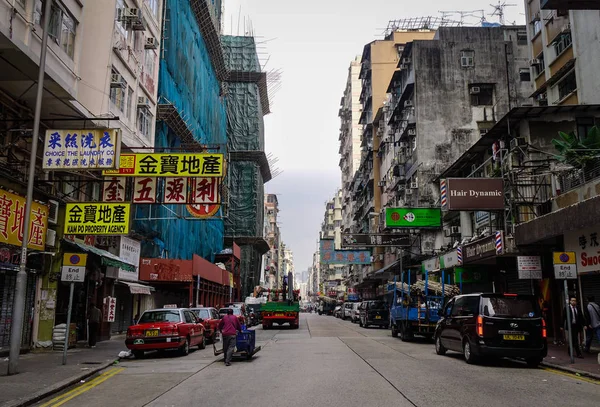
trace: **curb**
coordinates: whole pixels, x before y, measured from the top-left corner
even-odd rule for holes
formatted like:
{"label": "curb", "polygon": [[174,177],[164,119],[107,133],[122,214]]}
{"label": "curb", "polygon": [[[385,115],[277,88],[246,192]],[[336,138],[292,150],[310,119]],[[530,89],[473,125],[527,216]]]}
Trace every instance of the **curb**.
{"label": "curb", "polygon": [[114,364],[114,362],[119,360],[118,358],[110,362],[106,362],[80,374],[72,376],[62,381],[47,387],[46,389],[39,391],[25,398],[23,398],[0,405],[0,407],[22,407],[31,405],[49,396],[57,393],[103,370]]}
{"label": "curb", "polygon": [[546,367],[557,370],[590,378],[600,381],[600,375],[572,368],[543,361],[540,365]]}

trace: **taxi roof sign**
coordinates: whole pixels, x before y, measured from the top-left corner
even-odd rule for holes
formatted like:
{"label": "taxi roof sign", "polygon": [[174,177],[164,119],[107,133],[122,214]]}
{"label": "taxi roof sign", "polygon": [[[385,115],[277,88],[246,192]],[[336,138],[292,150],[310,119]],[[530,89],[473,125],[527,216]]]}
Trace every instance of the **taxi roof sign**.
{"label": "taxi roof sign", "polygon": [[168,305],[164,305],[163,308],[178,308],[177,304],[166,304]]}

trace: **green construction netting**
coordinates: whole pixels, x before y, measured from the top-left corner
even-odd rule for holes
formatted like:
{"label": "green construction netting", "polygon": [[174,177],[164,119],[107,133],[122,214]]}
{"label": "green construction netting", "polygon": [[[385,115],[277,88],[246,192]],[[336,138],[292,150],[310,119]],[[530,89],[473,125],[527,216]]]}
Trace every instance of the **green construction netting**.
{"label": "green construction netting", "polygon": [[264,139],[264,123],[258,86],[253,83],[229,82],[227,86],[227,145],[228,151],[263,151],[265,146]]}
{"label": "green construction netting", "polygon": [[231,162],[228,169],[229,201],[229,208],[228,215],[225,222],[225,232],[226,236],[236,237],[263,236],[264,209],[264,189],[263,180],[259,166],[256,162],[249,161]]}
{"label": "green construction netting", "polygon": [[221,39],[224,55],[225,63],[228,71],[241,72],[260,72],[260,64],[257,53],[254,37],[223,35]]}

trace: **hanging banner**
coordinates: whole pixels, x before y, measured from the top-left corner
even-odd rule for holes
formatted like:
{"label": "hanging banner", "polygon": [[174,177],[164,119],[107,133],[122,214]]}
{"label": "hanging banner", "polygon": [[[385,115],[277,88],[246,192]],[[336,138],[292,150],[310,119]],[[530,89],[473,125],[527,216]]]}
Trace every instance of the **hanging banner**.
{"label": "hanging banner", "polygon": [[164,186],[163,201],[166,204],[183,204],[187,203],[186,194],[187,196],[187,178],[179,177],[175,178],[165,178]]}
{"label": "hanging banner", "polygon": [[64,230],[64,234],[110,235],[128,235],[130,227],[130,215],[131,203],[107,203],[93,202],[91,203],[67,203]]}
{"label": "hanging banner", "polygon": [[126,177],[104,177],[103,202],[121,202],[125,201],[125,195]]}
{"label": "hanging banner", "polygon": [[46,170],[54,170],[65,169],[72,170],[83,169],[87,170],[98,169],[113,169],[119,159],[121,144],[120,129],[107,129],[105,130],[47,130],[45,134],[42,168]]}
{"label": "hanging banner", "polygon": [[334,240],[320,240],[320,256],[321,264],[361,264],[366,265],[371,264],[371,252],[364,250],[334,250]]}
{"label": "hanging banner", "polygon": [[116,308],[117,301],[116,297],[112,297],[108,296],[110,297],[105,297],[103,303],[103,308],[104,322],[114,322],[115,320]]}
{"label": "hanging banner", "polygon": [[386,228],[437,228],[441,227],[441,208],[386,208]]}
{"label": "hanging banner", "polygon": [[[23,241],[24,227],[24,220],[26,199],[18,195],[0,189],[0,243],[4,243],[16,246],[21,246]],[[28,240],[28,248],[33,249],[44,250],[45,246],[49,208],[36,202],[32,202],[30,214],[30,228]]]}
{"label": "hanging banner", "polygon": [[190,188],[190,204],[218,204],[221,202],[220,197],[220,178],[190,178],[188,181]]}
{"label": "hanging banner", "polygon": [[120,156],[120,162],[118,170],[111,170],[103,171],[103,175],[110,175],[150,177],[223,177],[224,158],[223,154],[217,153],[140,153],[136,154],[124,154]]}
{"label": "hanging banner", "polygon": [[152,204],[157,202],[157,177],[140,177],[134,179],[132,202],[136,204]]}

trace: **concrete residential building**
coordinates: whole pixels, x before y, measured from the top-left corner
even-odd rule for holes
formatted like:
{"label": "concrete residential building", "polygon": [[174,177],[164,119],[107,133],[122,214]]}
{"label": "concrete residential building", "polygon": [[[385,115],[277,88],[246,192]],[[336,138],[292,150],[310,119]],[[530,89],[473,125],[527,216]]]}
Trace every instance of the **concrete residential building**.
{"label": "concrete residential building", "polygon": [[278,217],[279,207],[277,195],[273,194],[267,194],[265,197],[265,221],[266,227],[265,234],[265,238],[269,245],[269,250],[264,256],[264,264],[265,268],[264,273],[264,283],[270,288],[274,288],[276,285],[279,278],[279,257],[280,235],[280,231],[277,218]]}
{"label": "concrete residential building", "polygon": [[535,81],[535,91],[533,95],[537,105],[561,105],[594,104],[600,103],[600,75],[597,66],[600,55],[600,44],[598,40],[600,33],[600,14],[590,9],[600,10],[600,2],[555,0],[525,0],[525,15],[528,25],[527,34],[529,45],[529,58],[533,77]]}

